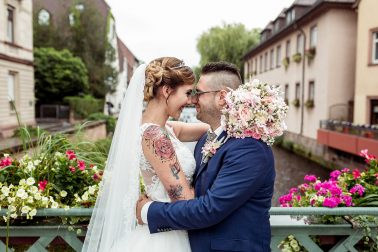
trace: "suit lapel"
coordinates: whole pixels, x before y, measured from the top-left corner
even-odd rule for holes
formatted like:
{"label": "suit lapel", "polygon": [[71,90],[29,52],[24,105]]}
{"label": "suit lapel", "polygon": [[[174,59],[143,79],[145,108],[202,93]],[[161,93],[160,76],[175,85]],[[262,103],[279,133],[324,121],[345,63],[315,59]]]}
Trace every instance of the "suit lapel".
{"label": "suit lapel", "polygon": [[[205,163],[201,162],[199,168],[196,172],[194,178],[193,182],[194,186],[197,180],[200,177],[201,173],[206,169],[204,168],[208,166],[207,165],[210,160],[209,160]],[[224,130],[217,138],[217,140],[219,140],[226,136],[226,132]],[[202,152],[202,148],[205,143],[205,141],[202,143],[201,150]],[[200,155],[201,161],[202,159],[202,155]],[[220,149],[222,147],[221,145]],[[215,154],[216,156],[216,153]]]}

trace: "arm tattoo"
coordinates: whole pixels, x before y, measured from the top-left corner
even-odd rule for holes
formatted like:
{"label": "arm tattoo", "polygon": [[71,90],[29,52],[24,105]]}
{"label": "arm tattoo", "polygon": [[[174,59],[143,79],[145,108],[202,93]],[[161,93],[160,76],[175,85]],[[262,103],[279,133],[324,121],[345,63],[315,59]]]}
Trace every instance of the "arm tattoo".
{"label": "arm tattoo", "polygon": [[147,128],[144,133],[144,138],[147,142],[147,146],[149,147],[152,145],[153,150],[156,157],[160,158],[161,162],[166,162],[171,160],[175,158],[175,154],[173,145],[169,138],[168,134],[165,132],[158,126],[153,125]]}
{"label": "arm tattoo", "polygon": [[176,179],[177,181],[179,178],[179,173],[181,169],[180,168],[180,164],[179,166],[178,162],[175,162],[174,164],[170,166],[170,167],[172,174]]}
{"label": "arm tattoo", "polygon": [[170,185],[170,189],[168,190],[168,194],[171,199],[171,200],[175,201],[176,200],[182,199],[183,197],[182,192],[183,194],[183,187],[180,185],[176,185],[174,186]]}

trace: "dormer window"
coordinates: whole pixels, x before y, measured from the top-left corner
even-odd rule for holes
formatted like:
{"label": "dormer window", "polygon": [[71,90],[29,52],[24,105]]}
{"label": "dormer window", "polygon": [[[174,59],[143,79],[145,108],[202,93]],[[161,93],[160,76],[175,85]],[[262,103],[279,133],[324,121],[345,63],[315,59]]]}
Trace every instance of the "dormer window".
{"label": "dormer window", "polygon": [[280,26],[279,25],[279,21],[277,20],[274,26],[274,31],[277,32],[279,30]]}
{"label": "dormer window", "polygon": [[295,10],[293,9],[289,11],[286,13],[286,24],[288,25],[294,21],[295,19]]}

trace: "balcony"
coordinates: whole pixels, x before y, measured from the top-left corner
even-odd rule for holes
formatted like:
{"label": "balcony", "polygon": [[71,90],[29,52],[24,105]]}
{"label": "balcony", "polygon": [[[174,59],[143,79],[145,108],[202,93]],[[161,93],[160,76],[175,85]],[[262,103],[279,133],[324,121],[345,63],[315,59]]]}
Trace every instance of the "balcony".
{"label": "balcony", "polygon": [[346,152],[351,154],[358,155],[362,149],[368,149],[370,154],[378,156],[378,126],[362,125],[354,125],[348,122],[332,121],[326,120],[328,121],[321,121],[320,126],[317,133],[317,142],[326,146]]}
{"label": "balcony", "polygon": [[[292,235],[309,251],[313,251],[320,252],[329,250],[324,250],[310,238],[310,236],[329,237],[336,237],[335,243],[328,245],[332,247],[331,251],[345,252],[348,251],[357,251],[355,245],[364,237],[363,228],[346,222],[342,224],[309,224],[289,218],[289,216],[329,215],[334,216],[352,216],[361,215],[378,216],[378,207],[351,207],[329,208],[306,207],[298,208],[290,208],[272,207],[270,211],[272,234],[271,247],[272,251],[281,251],[278,247],[281,241],[285,239],[288,235]],[[26,250],[29,252],[37,251],[48,252],[47,248],[58,236],[62,239],[75,251],[81,251],[84,238],[86,225],[78,226],[83,228],[83,232],[79,235],[72,231],[69,231],[69,227],[60,223],[53,225],[36,225],[10,226],[9,231],[3,224],[0,228],[0,251],[5,251],[5,245],[1,240],[4,240],[8,231],[12,241],[29,241],[30,247]],[[90,217],[93,209],[71,209],[67,210],[61,209],[40,209],[36,215],[40,217],[54,217],[61,216]],[[370,238],[376,242],[377,230],[377,225],[372,223]],[[6,216],[6,209],[0,210],[0,216]]]}

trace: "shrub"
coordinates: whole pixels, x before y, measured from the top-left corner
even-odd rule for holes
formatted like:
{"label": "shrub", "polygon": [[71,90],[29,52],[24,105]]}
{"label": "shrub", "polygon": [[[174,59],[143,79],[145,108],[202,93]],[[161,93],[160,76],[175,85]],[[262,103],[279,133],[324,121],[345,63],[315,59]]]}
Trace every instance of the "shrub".
{"label": "shrub", "polygon": [[103,110],[104,104],[104,100],[100,99],[97,99],[89,95],[87,95],[82,97],[74,96],[64,97],[64,101],[69,104],[71,110],[73,110],[75,115],[75,118],[79,118],[82,119],[86,118],[91,114],[97,112],[102,112]]}

